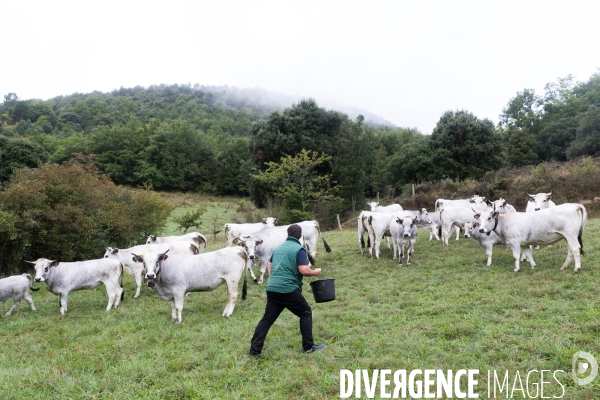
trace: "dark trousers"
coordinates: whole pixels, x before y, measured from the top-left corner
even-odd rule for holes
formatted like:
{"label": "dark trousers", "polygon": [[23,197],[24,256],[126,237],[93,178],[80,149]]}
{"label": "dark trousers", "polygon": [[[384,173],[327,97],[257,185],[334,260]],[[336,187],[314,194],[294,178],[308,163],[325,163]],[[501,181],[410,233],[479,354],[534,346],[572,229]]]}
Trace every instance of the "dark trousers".
{"label": "dark trousers", "polygon": [[312,333],[312,310],[299,290],[289,293],[280,293],[267,291],[267,301],[263,318],[258,323],[251,341],[251,346],[250,353],[255,354],[262,353],[264,342],[270,328],[277,319],[283,310],[287,309],[300,318],[300,330],[302,337],[302,346],[304,350],[308,350],[314,345]]}

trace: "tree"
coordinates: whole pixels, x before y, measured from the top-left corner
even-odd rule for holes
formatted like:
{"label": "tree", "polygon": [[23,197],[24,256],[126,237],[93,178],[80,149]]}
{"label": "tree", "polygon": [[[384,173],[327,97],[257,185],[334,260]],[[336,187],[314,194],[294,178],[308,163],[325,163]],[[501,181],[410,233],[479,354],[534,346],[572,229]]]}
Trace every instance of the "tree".
{"label": "tree", "polygon": [[338,155],[334,159],[334,164],[333,171],[338,183],[340,184],[339,191],[343,198],[350,199],[352,209],[353,213],[356,209],[357,204],[363,204],[365,199],[365,190],[368,184],[368,172],[374,155],[373,142],[373,133],[363,125],[364,117],[360,114],[357,119],[356,124],[348,120],[343,123],[340,130]]}
{"label": "tree", "polygon": [[252,175],[253,178],[262,183],[266,184],[276,197],[284,199],[298,198],[302,211],[308,211],[308,206],[313,203],[319,201],[325,201],[337,199],[331,192],[337,188],[333,186],[330,174],[319,175],[317,172],[318,168],[331,160],[331,156],[328,156],[323,153],[319,153],[303,149],[295,157],[289,156],[281,157],[280,163],[269,162],[267,170]]}
{"label": "tree", "polygon": [[435,164],[445,177],[460,181],[470,178],[477,179],[481,178],[485,172],[497,169],[502,165],[502,151],[501,139],[496,131],[493,123],[489,119],[480,120],[471,113],[464,111],[449,111],[443,114],[433,131],[431,137],[431,150],[433,154]]}
{"label": "tree", "polygon": [[10,177],[14,170],[24,168],[33,168],[48,161],[49,156],[42,146],[22,139],[8,139],[0,136],[0,182],[7,181]]}
{"label": "tree", "polygon": [[412,141],[403,146],[401,150],[392,156],[386,166],[386,177],[396,188],[401,189],[404,185],[413,183],[419,184],[425,181],[435,180],[437,170],[429,148],[429,137],[421,135]]}
{"label": "tree", "polygon": [[184,215],[177,217],[173,217],[174,222],[178,224],[178,229],[182,230],[183,233],[185,233],[191,228],[199,228],[201,224],[201,216],[205,213],[206,209],[205,207],[199,207],[195,210],[186,212]]}
{"label": "tree", "polygon": [[578,116],[578,123],[576,133],[576,137],[567,150],[567,156],[570,158],[587,155],[594,156],[600,156],[600,108],[592,104],[586,112]]}
{"label": "tree", "polygon": [[294,156],[304,149],[321,152],[333,156],[337,154],[337,138],[342,124],[347,118],[344,114],[334,111],[327,111],[319,107],[313,99],[303,100],[289,108],[285,109],[283,113],[273,112],[266,122],[260,121],[252,127],[251,147],[257,166],[262,170],[266,169],[266,165],[270,162],[277,162],[284,155]]}

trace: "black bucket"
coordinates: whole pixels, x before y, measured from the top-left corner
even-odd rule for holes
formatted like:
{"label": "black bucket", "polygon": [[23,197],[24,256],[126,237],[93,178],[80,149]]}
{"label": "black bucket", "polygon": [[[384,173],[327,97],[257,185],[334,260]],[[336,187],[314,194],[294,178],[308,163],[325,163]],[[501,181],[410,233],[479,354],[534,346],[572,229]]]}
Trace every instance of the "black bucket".
{"label": "black bucket", "polygon": [[327,302],[331,301],[335,299],[335,290],[334,279],[330,279],[316,280],[311,282],[310,284],[313,294],[316,303],[320,303]]}

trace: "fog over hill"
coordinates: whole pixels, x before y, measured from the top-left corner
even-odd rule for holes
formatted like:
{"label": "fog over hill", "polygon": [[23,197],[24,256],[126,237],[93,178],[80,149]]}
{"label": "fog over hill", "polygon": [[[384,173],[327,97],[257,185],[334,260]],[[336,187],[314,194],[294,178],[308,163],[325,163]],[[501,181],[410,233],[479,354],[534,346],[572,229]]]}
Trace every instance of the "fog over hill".
{"label": "fog over hill", "polygon": [[[253,104],[266,110],[272,111],[285,109],[300,101],[303,97],[284,94],[279,92],[271,91],[257,87],[253,88],[246,88],[230,87],[226,85],[224,86],[195,86],[195,88],[222,95],[225,102],[230,102],[237,103],[241,101],[249,104]],[[343,105],[324,99],[314,98],[318,105],[323,108],[335,110],[347,114],[350,119],[355,121],[359,114],[364,116],[367,124],[380,127],[390,127],[395,129],[396,125],[381,116],[360,108],[352,106]]]}

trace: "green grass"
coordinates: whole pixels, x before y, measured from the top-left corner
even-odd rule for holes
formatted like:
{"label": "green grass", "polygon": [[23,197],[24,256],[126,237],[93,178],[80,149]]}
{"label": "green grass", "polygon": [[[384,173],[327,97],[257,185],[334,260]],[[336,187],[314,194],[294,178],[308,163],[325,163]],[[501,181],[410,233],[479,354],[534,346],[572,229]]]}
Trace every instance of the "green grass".
{"label": "green grass", "polygon": [[[285,311],[269,332],[264,349],[265,359],[257,360],[247,356],[251,335],[265,308],[265,288],[250,281],[248,299],[238,301],[233,315],[227,319],[220,317],[226,302],[226,288],[222,286],[212,293],[195,293],[186,298],[181,326],[170,323],[170,305],[144,286],[140,298],[133,300],[134,280],[127,274],[125,278],[126,298],[117,310],[103,312],[107,302],[105,288],[70,293],[68,314],[59,316],[57,297],[43,289],[32,294],[38,311],[32,312],[24,302],[11,316],[0,320],[0,336],[3,340],[0,356],[0,396],[4,399],[44,398],[237,399],[339,398],[341,369],[377,369],[480,369],[478,392],[487,399],[487,370],[511,371],[511,382],[517,369],[523,377],[529,369],[565,370],[557,375],[567,391],[563,399],[600,399],[600,377],[586,387],[575,386],[570,378],[571,358],[576,351],[588,351],[600,359],[600,219],[589,220],[584,235],[585,255],[580,273],[559,269],[567,255],[564,242],[533,252],[539,267],[533,270],[523,263],[520,272],[513,274],[513,258],[508,250],[495,246],[492,267],[485,267],[486,254],[469,239],[451,240],[449,248],[428,240],[428,234],[421,230],[411,267],[399,267],[384,244],[380,261],[361,257],[355,230],[324,232],[333,252],[326,255],[320,243],[317,253],[318,266],[323,267],[323,278],[336,278],[336,301],[315,305],[309,286],[310,278],[305,279],[305,295],[313,309],[315,341],[328,344],[324,351],[307,355],[302,353],[297,318]],[[561,396],[559,385],[546,385],[544,396]],[[207,252],[221,248],[225,241],[210,242]],[[0,310],[4,314],[10,306],[7,301]]]}

